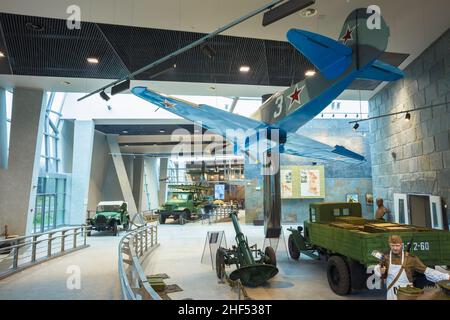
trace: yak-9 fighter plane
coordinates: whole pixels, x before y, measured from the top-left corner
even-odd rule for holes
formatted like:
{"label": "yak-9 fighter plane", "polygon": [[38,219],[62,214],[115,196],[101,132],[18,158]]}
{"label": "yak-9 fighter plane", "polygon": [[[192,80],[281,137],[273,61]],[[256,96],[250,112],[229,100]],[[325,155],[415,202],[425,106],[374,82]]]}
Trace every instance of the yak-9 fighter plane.
{"label": "yak-9 fighter plane", "polygon": [[[249,118],[208,106],[195,104],[149,90],[144,87],[134,87],[131,92],[159,107],[191,121],[200,123],[203,127],[229,139],[229,129],[251,130],[279,130],[278,140],[271,142],[279,147],[279,151],[283,153],[328,161],[343,161],[349,163],[361,163],[366,158],[341,146],[330,146],[298,134],[297,130],[320,113],[356,79],[370,79],[384,81],[396,81],[404,76],[402,70],[376,59],[386,50],[389,36],[389,29],[381,15],[367,13],[367,9],[355,9],[347,18],[337,41],[322,35],[299,29],[290,29],[287,33],[287,40],[314,65],[319,72],[314,77],[306,79],[281,92],[275,93]],[[237,147],[243,151],[248,147],[248,143]],[[269,140],[275,140],[268,132],[267,136]]]}

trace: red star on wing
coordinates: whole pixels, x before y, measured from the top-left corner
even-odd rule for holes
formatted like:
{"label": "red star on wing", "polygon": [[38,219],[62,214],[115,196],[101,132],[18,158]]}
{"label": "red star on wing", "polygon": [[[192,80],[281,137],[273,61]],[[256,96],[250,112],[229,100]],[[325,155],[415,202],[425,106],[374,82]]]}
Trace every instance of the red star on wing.
{"label": "red star on wing", "polygon": [[289,96],[289,97],[291,100],[288,111],[290,109],[294,103],[295,102],[299,103],[300,106],[301,104],[300,96],[305,86],[303,86],[299,88],[296,86],[294,90]]}
{"label": "red star on wing", "polygon": [[350,28],[350,26],[347,26],[347,30],[343,37],[339,40],[342,40],[344,44],[347,44],[348,41],[353,40],[352,33],[354,29],[355,28]]}
{"label": "red star on wing", "polygon": [[168,100],[164,100],[164,102],[163,102],[167,107],[172,108],[176,105],[172,103],[171,104]]}

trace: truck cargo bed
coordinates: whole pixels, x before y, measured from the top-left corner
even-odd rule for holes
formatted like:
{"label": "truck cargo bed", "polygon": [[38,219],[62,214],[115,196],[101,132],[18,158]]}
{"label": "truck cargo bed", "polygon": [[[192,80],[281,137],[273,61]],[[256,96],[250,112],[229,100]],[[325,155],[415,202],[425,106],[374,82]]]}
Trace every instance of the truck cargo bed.
{"label": "truck cargo bed", "polygon": [[342,255],[358,261],[366,266],[378,263],[376,259],[371,256],[371,251],[376,250],[384,252],[389,252],[388,240],[389,234],[399,234],[402,238],[405,245],[412,239],[411,253],[419,257],[427,266],[444,265],[450,265],[450,232],[441,230],[437,230],[392,223],[375,222],[368,220],[364,225],[359,221],[354,225],[349,224],[341,220],[341,221],[329,224],[305,221],[305,227],[308,240],[312,246],[322,250]]}

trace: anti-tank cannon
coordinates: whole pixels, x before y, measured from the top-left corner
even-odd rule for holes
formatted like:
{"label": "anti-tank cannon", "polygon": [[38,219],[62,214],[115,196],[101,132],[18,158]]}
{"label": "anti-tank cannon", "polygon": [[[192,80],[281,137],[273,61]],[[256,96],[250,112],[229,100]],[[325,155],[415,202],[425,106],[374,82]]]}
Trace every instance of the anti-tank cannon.
{"label": "anti-tank cannon", "polygon": [[229,279],[236,281],[240,279],[241,283],[246,286],[255,287],[261,285],[274,276],[279,272],[276,266],[276,257],[274,249],[268,245],[263,252],[257,248],[256,244],[250,247],[247,239],[241,231],[236,212],[230,214],[236,234],[236,244],[230,249],[220,247],[216,253],[216,273],[219,279],[223,279],[226,275],[225,266],[236,265],[236,269],[229,275]]}

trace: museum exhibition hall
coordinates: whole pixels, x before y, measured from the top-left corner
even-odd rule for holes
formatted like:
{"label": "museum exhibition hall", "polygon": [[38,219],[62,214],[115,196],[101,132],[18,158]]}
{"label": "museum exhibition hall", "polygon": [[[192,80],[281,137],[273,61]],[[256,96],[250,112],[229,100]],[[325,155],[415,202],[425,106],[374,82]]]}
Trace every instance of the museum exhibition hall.
{"label": "museum exhibition hall", "polygon": [[258,301],[301,300],[450,300],[450,2],[446,0],[227,0],[126,0],[1,0],[0,5],[0,300],[184,300],[178,315],[214,316],[214,309],[189,306],[187,300],[220,301],[247,300],[255,309],[230,309],[235,314],[269,315],[271,305],[257,305]]}

